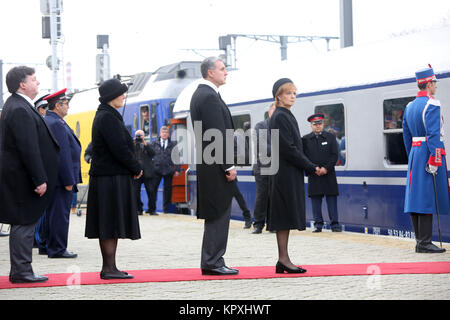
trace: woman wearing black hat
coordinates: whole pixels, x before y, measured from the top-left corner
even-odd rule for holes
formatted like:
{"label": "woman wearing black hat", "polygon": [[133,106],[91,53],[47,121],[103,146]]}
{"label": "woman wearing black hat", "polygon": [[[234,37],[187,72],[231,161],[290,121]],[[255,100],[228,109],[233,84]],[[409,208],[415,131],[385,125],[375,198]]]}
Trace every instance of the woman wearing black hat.
{"label": "woman wearing black hat", "polygon": [[134,277],[116,268],[115,260],[118,238],[125,238],[135,240],[140,238],[140,233],[135,196],[133,186],[133,178],[139,178],[142,174],[141,166],[135,157],[133,142],[131,137],[123,122],[123,118],[116,109],[123,107],[127,86],[116,79],[111,79],[104,82],[99,88],[100,98],[101,103],[94,118],[92,130],[92,160],[89,175],[90,175],[85,236],[89,238],[98,238],[103,259],[103,265],[100,275],[102,279],[128,279]]}
{"label": "woman wearing black hat", "polygon": [[[279,259],[276,265],[276,273],[305,273],[305,269],[295,266],[290,260],[288,252],[288,245],[289,233],[291,229],[305,230],[306,226],[304,180],[304,171],[313,172],[319,169],[304,155],[301,137],[298,124],[290,109],[294,105],[296,98],[296,87],[290,79],[282,78],[273,85],[273,92],[276,108],[269,122],[270,130],[279,130],[279,168],[276,174],[270,177],[269,190],[269,206],[267,222],[267,230],[276,231]],[[277,143],[273,139],[272,144]]]}

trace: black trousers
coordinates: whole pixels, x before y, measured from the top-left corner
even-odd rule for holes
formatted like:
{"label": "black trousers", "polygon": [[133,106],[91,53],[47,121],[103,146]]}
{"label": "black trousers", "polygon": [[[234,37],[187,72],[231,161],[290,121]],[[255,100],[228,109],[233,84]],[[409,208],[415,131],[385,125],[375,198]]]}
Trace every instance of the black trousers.
{"label": "black trousers", "polygon": [[39,234],[40,238],[40,243],[38,244],[40,248],[46,248],[49,257],[54,257],[62,254],[66,251],[68,242],[68,236],[70,216],[70,211],[73,195],[73,191],[67,191],[63,186],[56,186],[53,197],[49,205],[41,219]]}
{"label": "black trousers", "polygon": [[34,238],[35,231],[37,223],[36,221],[35,223],[27,225],[11,225],[9,238],[10,258],[11,267],[10,272],[10,276],[18,278],[34,274],[31,264],[32,262],[32,253]]}
{"label": "black trousers", "polygon": [[156,212],[156,204],[158,189],[161,179],[164,179],[163,186],[163,211],[167,213],[168,207],[171,203],[172,193],[172,184],[173,174],[167,175],[160,175],[156,173],[151,179],[151,183],[152,187],[151,188],[152,192],[151,201],[149,199],[149,212]]}
{"label": "black trousers", "polygon": [[229,208],[216,219],[205,219],[201,256],[201,269],[215,269],[226,265],[223,257],[226,251],[228,237],[231,212],[231,202]]}
{"label": "black trousers", "polygon": [[269,176],[265,175],[255,175],[256,188],[256,192],[254,210],[254,227],[263,228],[265,224],[267,217],[267,212],[269,193]]}
{"label": "black trousers", "polygon": [[144,184],[147,195],[148,203],[148,208],[149,212],[153,212],[151,211],[150,210],[150,204],[156,200],[151,199],[154,195],[152,191],[152,185],[151,178],[146,178],[142,177],[133,181],[136,196],[137,204],[137,208],[139,212],[143,212],[143,203],[141,199],[141,188],[142,184]]}
{"label": "black trousers", "polygon": [[432,243],[432,228],[433,214],[425,214],[411,213],[411,218],[415,234],[416,241],[418,245],[426,245]]}
{"label": "black trousers", "polygon": [[331,228],[335,228],[339,227],[338,217],[337,202],[337,196],[333,195],[327,195],[323,196],[321,195],[319,196],[311,196],[312,210],[314,221],[314,226],[318,229],[322,229],[324,223],[322,213],[322,198],[325,197],[326,199],[328,214],[330,221]]}

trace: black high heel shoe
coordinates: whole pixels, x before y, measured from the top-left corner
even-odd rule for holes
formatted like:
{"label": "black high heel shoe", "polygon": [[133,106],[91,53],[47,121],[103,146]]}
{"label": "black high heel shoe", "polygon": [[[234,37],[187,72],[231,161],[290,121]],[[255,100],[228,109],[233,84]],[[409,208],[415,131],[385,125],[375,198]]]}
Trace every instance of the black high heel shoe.
{"label": "black high heel shoe", "polygon": [[112,273],[101,271],[100,274],[100,278],[105,280],[118,279],[133,279],[134,277],[126,272],[122,271]]}
{"label": "black high heel shoe", "polygon": [[278,261],[276,265],[276,273],[280,274],[281,273],[287,272],[288,273],[304,273],[308,270],[298,267],[296,269],[292,269],[286,266],[279,261]]}

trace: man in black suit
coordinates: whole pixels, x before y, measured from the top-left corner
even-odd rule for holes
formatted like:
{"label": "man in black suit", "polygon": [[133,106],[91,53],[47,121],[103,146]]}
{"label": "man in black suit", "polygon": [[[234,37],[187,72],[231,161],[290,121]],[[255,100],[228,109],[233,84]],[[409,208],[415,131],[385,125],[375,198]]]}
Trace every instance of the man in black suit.
{"label": "man in black suit", "polygon": [[48,204],[53,194],[57,176],[59,163],[59,146],[41,115],[37,112],[32,101],[37,96],[39,83],[36,78],[34,69],[20,65],[10,70],[6,76],[6,84],[11,95],[5,103],[0,121],[0,222],[11,224],[9,244],[11,268],[9,278],[12,283],[35,282],[42,282],[48,280],[47,277],[34,274],[31,264],[35,226]]}
{"label": "man in black suit", "polygon": [[[227,244],[234,184],[237,174],[234,164],[233,135],[234,128],[231,115],[227,106],[223,101],[217,89],[226,82],[227,71],[223,62],[215,57],[205,58],[201,65],[201,73],[205,81],[198,86],[191,99],[190,111],[196,137],[197,167],[197,218],[205,220],[201,259],[202,275],[233,275],[238,274],[238,270],[228,268],[225,264],[223,257],[225,253]],[[213,137],[214,141],[210,144],[211,139],[203,138],[205,133],[218,134]],[[231,131],[231,139],[227,139],[229,147],[226,143],[227,130]]]}

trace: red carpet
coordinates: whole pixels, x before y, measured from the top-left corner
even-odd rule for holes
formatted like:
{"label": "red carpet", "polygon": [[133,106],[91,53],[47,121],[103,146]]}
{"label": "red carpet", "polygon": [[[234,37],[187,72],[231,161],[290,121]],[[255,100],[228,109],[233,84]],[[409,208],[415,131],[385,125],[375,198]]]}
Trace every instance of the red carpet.
{"label": "red carpet", "polygon": [[353,264],[301,265],[308,271],[303,274],[275,274],[275,266],[235,267],[239,270],[239,274],[235,276],[202,276],[200,268],[174,269],[164,269],[134,270],[126,271],[134,276],[134,279],[126,280],[101,280],[98,272],[47,274],[49,278],[48,282],[29,284],[11,284],[6,276],[0,276],[0,289],[17,288],[61,286],[76,285],[92,285],[116,283],[170,282],[183,281],[216,280],[257,279],[261,279],[285,277],[313,277],[336,276],[375,275],[410,274],[439,274],[450,273],[450,261],[443,262],[429,262],[395,263]]}

